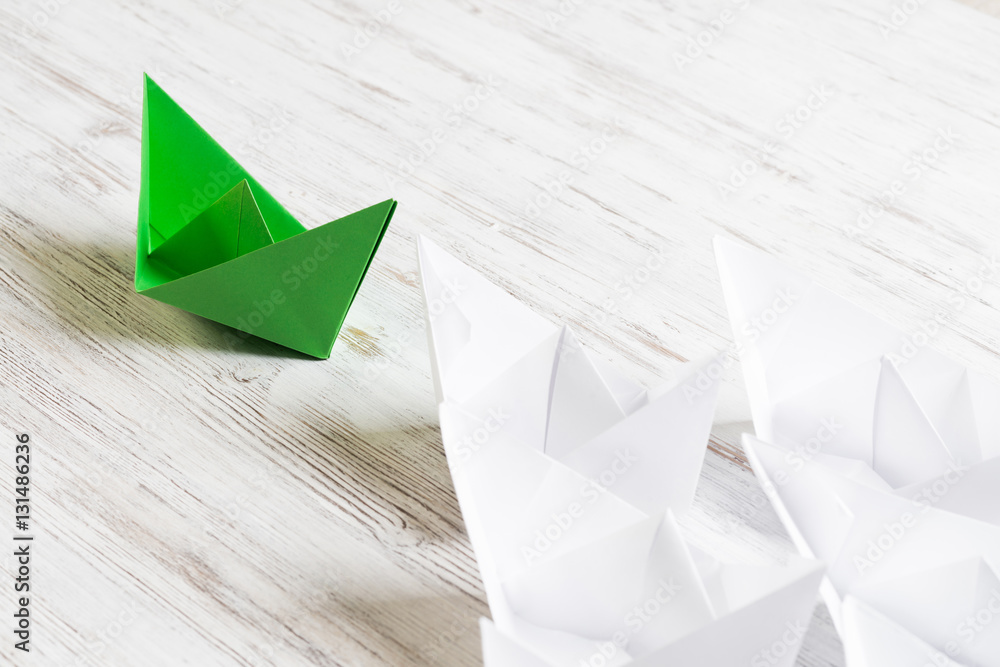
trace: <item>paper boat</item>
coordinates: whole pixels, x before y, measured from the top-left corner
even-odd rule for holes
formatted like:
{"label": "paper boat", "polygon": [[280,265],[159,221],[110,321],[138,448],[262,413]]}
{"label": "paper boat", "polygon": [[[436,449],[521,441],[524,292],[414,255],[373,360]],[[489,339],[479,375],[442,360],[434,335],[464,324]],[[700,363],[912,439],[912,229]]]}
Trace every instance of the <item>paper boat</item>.
{"label": "paper boat", "polygon": [[311,230],[307,230],[147,75],[144,80],[141,178],[135,287],[137,292],[223,324],[318,358],[327,357],[395,210],[396,201],[388,200]]}
{"label": "paper boat", "polygon": [[716,356],[691,365],[674,384],[649,392],[582,348],[570,329],[552,324],[426,239],[418,240],[418,250],[433,373],[444,445],[456,492],[486,590],[493,621],[482,620],[484,660],[487,667],[610,665],[701,667],[791,666],[812,614],[822,573],[821,564],[796,557],[788,566],[723,565],[684,542],[673,516],[691,506],[711,429],[718,384],[709,368]]}
{"label": "paper boat", "polygon": [[906,334],[761,253],[719,238],[715,245],[724,291],[745,374],[757,437],[744,436],[744,450],[801,555],[826,560],[829,572],[822,591],[843,639],[850,667],[922,667],[926,665],[1000,667],[1000,401],[1000,386],[983,375],[933,350],[930,343],[945,317],[930,321]]}

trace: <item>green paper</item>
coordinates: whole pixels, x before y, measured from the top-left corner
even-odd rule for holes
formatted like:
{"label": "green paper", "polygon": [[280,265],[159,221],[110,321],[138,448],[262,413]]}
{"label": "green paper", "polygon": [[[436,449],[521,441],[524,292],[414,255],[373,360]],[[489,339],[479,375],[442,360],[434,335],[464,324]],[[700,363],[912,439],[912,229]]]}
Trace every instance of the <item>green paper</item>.
{"label": "green paper", "polygon": [[393,215],[397,203],[391,199],[308,231],[151,79],[145,75],[142,134],[142,168],[139,207],[135,289],[139,293],[315,357],[327,359],[344,320]]}

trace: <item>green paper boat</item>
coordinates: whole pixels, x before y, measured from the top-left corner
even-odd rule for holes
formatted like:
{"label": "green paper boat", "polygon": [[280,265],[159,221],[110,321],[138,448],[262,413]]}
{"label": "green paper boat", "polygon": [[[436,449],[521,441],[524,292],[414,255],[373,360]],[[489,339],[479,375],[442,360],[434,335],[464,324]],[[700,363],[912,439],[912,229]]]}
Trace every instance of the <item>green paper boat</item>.
{"label": "green paper boat", "polygon": [[142,162],[135,286],[137,292],[212,320],[318,358],[328,358],[336,338],[394,212],[397,203],[391,199],[308,231],[151,79],[145,75],[142,134]]}

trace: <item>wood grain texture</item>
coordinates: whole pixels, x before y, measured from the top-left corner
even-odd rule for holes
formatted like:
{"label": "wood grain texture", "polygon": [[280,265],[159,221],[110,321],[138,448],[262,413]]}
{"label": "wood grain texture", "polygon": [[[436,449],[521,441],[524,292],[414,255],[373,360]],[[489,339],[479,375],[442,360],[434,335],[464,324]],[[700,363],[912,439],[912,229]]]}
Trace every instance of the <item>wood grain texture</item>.
{"label": "wood grain texture", "polygon": [[[553,0],[530,6],[489,0],[320,2],[15,0],[0,5],[0,439],[0,490],[11,497],[14,434],[25,431],[34,439],[34,632],[30,657],[0,640],[0,662],[21,665],[473,665],[481,663],[477,618],[489,612],[440,446],[416,271],[415,236],[424,232],[544,315],[572,325],[586,345],[647,385],[668,379],[680,362],[731,345],[731,335],[709,241],[720,233],[762,248],[912,332],[989,261],[997,244],[996,156],[1000,153],[1000,24],[985,14],[945,0],[924,3],[894,31],[879,30],[897,3],[884,0],[612,2],[605,0]],[[135,294],[132,289],[143,70],[147,71],[309,228],[393,195],[400,207],[329,361],[312,361],[255,338],[233,348],[225,328]],[[722,557],[777,561],[792,547],[747,466],[737,439],[750,424],[737,365],[728,371],[695,508],[682,524],[690,541]],[[931,344],[1000,378],[996,284],[988,279]],[[820,605],[798,663],[807,667],[842,666],[842,649]],[[703,53],[679,69],[674,56],[717,18],[731,19]],[[906,162],[949,128],[959,136],[911,181]],[[857,218],[897,178],[907,189],[861,229]],[[790,134],[781,121],[825,85],[825,99]],[[381,13],[392,18],[352,55],[343,49]],[[725,198],[718,187],[742,166],[753,174]],[[6,555],[0,569],[8,582],[15,563]]]}

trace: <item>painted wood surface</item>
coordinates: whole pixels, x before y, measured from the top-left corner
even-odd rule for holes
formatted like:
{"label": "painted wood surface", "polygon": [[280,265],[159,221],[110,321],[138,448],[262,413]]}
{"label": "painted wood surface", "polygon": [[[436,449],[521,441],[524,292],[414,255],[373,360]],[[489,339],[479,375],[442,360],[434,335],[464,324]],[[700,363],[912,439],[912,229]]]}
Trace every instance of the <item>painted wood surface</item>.
{"label": "painted wood surface", "polygon": [[[588,347],[649,386],[669,379],[680,362],[732,345],[711,247],[716,233],[757,245],[913,333],[941,307],[952,315],[931,344],[1000,378],[996,276],[1000,83],[1000,26],[996,1],[977,2],[985,12],[950,2],[733,0],[617,3],[601,0],[527,2],[406,0],[337,2],[13,0],[0,6],[0,433],[0,490],[12,497],[14,434],[33,437],[33,653],[15,655],[9,634],[0,641],[0,662],[21,665],[473,665],[481,663],[477,617],[489,613],[440,445],[416,270],[415,237],[425,233],[549,318],[570,324]],[[132,292],[139,165],[142,71],[147,71],[309,228],[392,196],[401,204],[329,361],[311,361],[256,339],[235,346],[227,329]],[[720,557],[780,560],[792,547],[746,464],[737,438],[751,427],[739,368],[729,368],[694,511],[682,521],[688,539]],[[821,604],[798,663],[810,667],[843,665],[842,649]],[[0,558],[5,583],[17,567],[11,555]],[[13,611],[12,594],[4,582],[1,610]],[[956,293],[971,296],[959,310],[948,305]],[[879,199],[898,180],[903,192]]]}

